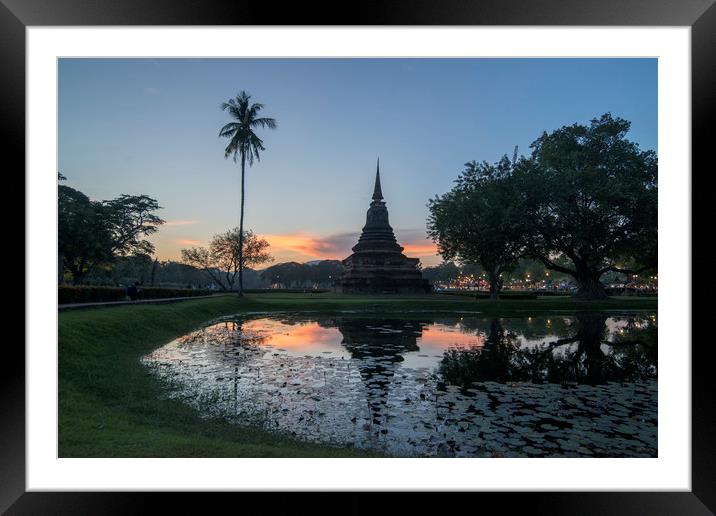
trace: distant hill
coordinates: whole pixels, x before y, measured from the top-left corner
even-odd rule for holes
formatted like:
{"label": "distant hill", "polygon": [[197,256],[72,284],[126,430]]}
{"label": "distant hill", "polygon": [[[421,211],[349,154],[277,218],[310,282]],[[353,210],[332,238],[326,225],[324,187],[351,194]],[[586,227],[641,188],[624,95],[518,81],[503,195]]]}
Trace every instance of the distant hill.
{"label": "distant hill", "polygon": [[285,288],[297,287],[304,288],[329,288],[341,273],[343,269],[342,261],[336,260],[313,260],[304,263],[292,262],[288,262],[275,264],[261,271],[261,279],[271,285],[275,285]]}
{"label": "distant hill", "polygon": [[[324,264],[341,264],[342,266],[342,262],[339,260],[323,259],[325,260],[313,260],[305,262],[304,261],[304,265],[314,266]],[[291,262],[294,263],[296,262]]]}

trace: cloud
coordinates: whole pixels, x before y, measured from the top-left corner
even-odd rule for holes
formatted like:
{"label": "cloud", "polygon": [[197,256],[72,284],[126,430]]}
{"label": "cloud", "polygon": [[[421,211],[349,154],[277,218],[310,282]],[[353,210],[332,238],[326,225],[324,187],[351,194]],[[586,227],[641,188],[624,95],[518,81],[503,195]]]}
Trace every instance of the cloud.
{"label": "cloud", "polygon": [[355,244],[359,235],[356,233],[346,233],[331,235],[323,237],[301,232],[286,234],[272,234],[262,235],[270,244],[272,253],[278,255],[287,253],[295,254],[313,259],[340,259],[345,258],[349,253],[350,247]]}
{"label": "cloud", "polygon": [[149,95],[157,95],[159,92],[158,88],[154,87],[147,87],[143,90]]}
{"label": "cloud", "polygon": [[192,239],[178,239],[174,241],[180,245],[193,246],[199,246],[203,243],[201,241]]}
{"label": "cloud", "polygon": [[175,220],[173,221],[166,221],[163,226],[166,227],[182,226],[193,225],[197,224],[200,222],[197,220]]}
{"label": "cloud", "polygon": [[402,244],[404,248],[404,253],[409,255],[420,256],[433,256],[437,254],[437,248],[435,244],[431,242],[421,243],[420,242],[416,243],[407,242]]}
{"label": "cloud", "polygon": [[433,257],[438,253],[436,244],[431,240],[427,238],[425,230],[413,229],[405,229],[403,230],[396,230],[396,236],[399,242],[404,248],[404,253],[409,256],[426,257]]}
{"label": "cloud", "polygon": [[[326,259],[343,260],[352,253],[352,248],[358,241],[361,232],[346,232],[323,235],[314,234],[307,232],[294,232],[278,234],[259,234],[271,244],[269,251],[275,259],[275,263],[291,261],[304,262],[312,260]],[[437,249],[434,243],[425,237],[425,229],[397,229],[395,232],[398,243],[404,247],[404,254],[410,257],[419,258],[424,267],[436,265],[442,260],[437,256]],[[165,253],[170,249],[178,255],[179,249],[206,245],[204,241],[190,238],[169,239],[164,246]],[[197,224],[196,220],[174,220],[166,223],[166,225],[178,227]],[[175,259],[173,253],[170,258]]]}
{"label": "cloud", "polygon": [[[339,233],[325,236],[320,236],[302,232],[286,234],[268,234],[262,235],[269,243],[271,247],[271,252],[279,260],[289,258],[298,260],[315,259],[344,259],[352,253],[351,248],[357,243],[360,233],[356,232]],[[418,257],[434,257],[437,253],[437,248],[435,244],[426,238],[424,230],[409,230],[396,230],[396,236],[399,244],[405,248],[404,252],[409,256]]]}

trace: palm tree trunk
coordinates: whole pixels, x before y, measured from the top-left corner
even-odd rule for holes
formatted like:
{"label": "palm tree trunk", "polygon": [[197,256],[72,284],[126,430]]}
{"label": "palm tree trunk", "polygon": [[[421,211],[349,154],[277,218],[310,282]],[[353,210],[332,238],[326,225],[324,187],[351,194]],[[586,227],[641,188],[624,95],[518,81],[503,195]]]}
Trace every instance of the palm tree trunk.
{"label": "palm tree trunk", "polygon": [[245,155],[242,151],[241,156],[241,190],[240,213],[239,240],[239,285],[238,292],[239,296],[243,296],[243,232],[244,217],[245,179]]}

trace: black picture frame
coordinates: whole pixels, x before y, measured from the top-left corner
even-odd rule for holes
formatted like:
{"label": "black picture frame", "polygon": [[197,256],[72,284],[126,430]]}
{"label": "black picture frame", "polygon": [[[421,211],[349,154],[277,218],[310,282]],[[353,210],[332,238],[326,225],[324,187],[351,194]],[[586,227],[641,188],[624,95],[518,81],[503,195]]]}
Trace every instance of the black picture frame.
{"label": "black picture frame", "polygon": [[[25,30],[27,26],[106,25],[550,25],[690,26],[692,30],[692,170],[708,173],[709,134],[716,121],[716,5],[713,0],[449,0],[438,1],[420,0],[369,2],[328,2],[294,3],[203,0],[0,0],[0,54],[3,92],[0,108],[4,168],[8,173],[25,168]],[[712,345],[692,346],[692,492],[479,493],[480,503],[499,503],[501,510],[523,508],[542,514],[713,514],[716,509],[716,429],[712,375],[714,353]],[[156,497],[167,512],[173,504],[186,511],[192,508],[185,494],[67,493],[25,493],[25,356],[22,347],[7,345],[1,362],[0,381],[2,398],[0,424],[0,510],[13,514],[120,514],[137,511]],[[708,188],[692,188],[692,206],[707,206]],[[704,320],[707,303],[698,304],[691,300],[694,315]],[[350,510],[371,510],[362,501],[341,503]],[[708,267],[704,259],[691,259],[694,268]],[[242,493],[244,508],[254,501]],[[699,174],[691,173],[692,181],[701,181]],[[25,190],[21,181],[16,196]],[[692,217],[695,225],[703,218]],[[692,235],[701,234],[694,226]]]}

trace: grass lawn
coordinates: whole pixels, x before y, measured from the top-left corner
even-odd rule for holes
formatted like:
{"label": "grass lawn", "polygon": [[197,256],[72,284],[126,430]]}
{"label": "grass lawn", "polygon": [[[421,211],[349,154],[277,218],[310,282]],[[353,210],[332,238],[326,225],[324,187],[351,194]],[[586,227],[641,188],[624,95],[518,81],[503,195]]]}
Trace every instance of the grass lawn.
{"label": "grass lawn", "polygon": [[407,296],[347,296],[332,294],[271,294],[247,295],[243,300],[231,295],[166,304],[126,306],[62,311],[59,316],[59,457],[334,457],[367,456],[365,452],[349,448],[332,448],[307,444],[257,429],[242,428],[219,420],[201,419],[196,411],[178,401],[162,399],[162,386],[139,361],[140,357],[175,338],[189,332],[212,318],[243,312],[311,310],[361,310],[379,312],[432,311],[455,310],[478,311],[487,315],[526,315],[544,313],[571,313],[583,310],[657,310],[656,298],[616,298],[595,302],[578,301],[567,297],[547,297],[535,300],[492,301],[445,295]]}

